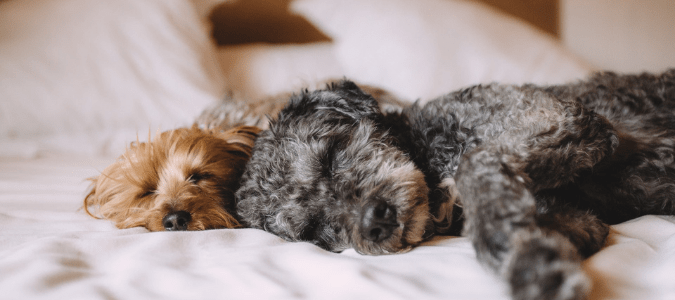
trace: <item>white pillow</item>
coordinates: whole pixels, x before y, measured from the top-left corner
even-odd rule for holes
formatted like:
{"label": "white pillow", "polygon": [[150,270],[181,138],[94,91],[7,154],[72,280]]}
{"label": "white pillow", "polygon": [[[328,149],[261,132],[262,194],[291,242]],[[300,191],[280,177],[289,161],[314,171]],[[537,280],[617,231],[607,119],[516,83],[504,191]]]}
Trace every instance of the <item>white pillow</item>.
{"label": "white pillow", "polygon": [[326,42],[304,44],[259,44],[231,45],[219,48],[218,52],[220,61],[229,89],[239,97],[253,99],[257,99],[290,92],[298,92],[304,88],[311,88],[324,87],[323,83],[330,79],[341,79],[344,75],[344,71],[340,66],[336,57],[333,44]]}
{"label": "white pillow", "polygon": [[100,153],[117,152],[139,134],[142,138],[150,131],[163,130],[191,123],[201,110],[224,94],[225,84],[206,23],[200,17],[192,2],[187,0],[109,0],[99,1],[77,0],[0,1],[0,154],[37,151],[45,149]]}
{"label": "white pillow", "polygon": [[560,83],[586,76],[590,68],[567,51],[553,38],[524,23],[482,4],[471,1],[433,0],[297,0],[291,5],[294,11],[310,20],[313,24],[333,38],[335,45],[335,54],[346,76],[362,82],[381,86],[406,98],[417,99],[427,99],[468,85],[496,81],[507,83]]}

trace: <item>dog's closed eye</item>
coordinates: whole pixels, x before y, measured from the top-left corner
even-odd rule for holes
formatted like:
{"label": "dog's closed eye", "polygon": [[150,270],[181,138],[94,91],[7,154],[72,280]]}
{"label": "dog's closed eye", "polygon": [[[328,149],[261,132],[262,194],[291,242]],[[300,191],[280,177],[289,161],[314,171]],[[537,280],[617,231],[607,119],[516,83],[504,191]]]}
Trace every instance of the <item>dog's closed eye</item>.
{"label": "dog's closed eye", "polygon": [[138,198],[145,198],[150,196],[154,194],[154,191],[150,190],[146,190],[148,191],[143,191],[143,192],[139,194]]}
{"label": "dog's closed eye", "polygon": [[198,183],[203,180],[210,178],[212,175],[208,173],[198,172],[191,174],[190,176],[187,180],[193,183]]}

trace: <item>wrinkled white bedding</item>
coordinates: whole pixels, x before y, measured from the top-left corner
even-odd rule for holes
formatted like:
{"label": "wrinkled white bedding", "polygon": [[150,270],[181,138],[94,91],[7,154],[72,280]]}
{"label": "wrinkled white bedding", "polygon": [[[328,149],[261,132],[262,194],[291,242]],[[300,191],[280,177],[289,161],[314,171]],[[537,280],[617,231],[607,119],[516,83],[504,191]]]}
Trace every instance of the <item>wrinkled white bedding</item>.
{"label": "wrinkled white bedding", "polygon": [[[329,253],[307,243],[288,243],[266,232],[249,229],[228,229],[199,232],[148,232],[142,228],[119,230],[108,221],[92,219],[79,209],[88,186],[87,178],[96,175],[118,156],[127,143],[154,131],[188,124],[201,109],[221,97],[225,90],[251,97],[291,91],[326,79],[347,76],[366,83],[382,86],[409,100],[426,99],[462,86],[487,81],[555,83],[578,79],[591,71],[552,39],[519,22],[471,2],[444,0],[354,0],[338,5],[328,0],[296,0],[291,8],[331,36],[333,42],[303,45],[241,45],[217,49],[208,39],[208,27],[202,23],[212,1],[144,0],[87,1],[83,0],[0,1],[0,299],[476,299],[507,299],[505,286],[476,262],[474,251],[463,237],[438,237],[406,254],[374,257],[362,256],[351,250],[339,254]],[[675,299],[675,218],[648,216],[614,226],[607,246],[584,264],[595,283],[591,299]],[[408,26],[394,20],[409,20]]]}
{"label": "wrinkled white bedding", "polygon": [[[106,157],[97,159],[72,156],[51,156],[33,159],[0,159],[0,299],[335,299],[507,299],[504,285],[477,263],[474,252],[466,237],[439,237],[405,254],[373,257],[360,255],[351,250],[338,254],[327,252],[307,243],[289,243],[263,231],[248,229],[227,229],[198,232],[149,232],[141,228],[119,230],[106,221],[92,219],[78,209],[88,183],[82,179],[94,175],[112,161]],[[585,267],[596,281],[592,299],[673,299],[675,295],[675,218],[648,216],[612,227],[609,245],[586,262]]]}

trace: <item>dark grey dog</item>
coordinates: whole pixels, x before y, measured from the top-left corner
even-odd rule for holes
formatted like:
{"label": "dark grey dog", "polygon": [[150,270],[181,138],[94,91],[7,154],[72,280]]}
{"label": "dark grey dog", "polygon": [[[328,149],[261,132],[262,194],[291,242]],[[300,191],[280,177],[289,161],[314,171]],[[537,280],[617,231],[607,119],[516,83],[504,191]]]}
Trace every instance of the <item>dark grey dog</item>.
{"label": "dark grey dog", "polygon": [[259,135],[236,197],[238,218],[246,225],[267,230],[291,241],[308,241],[333,252],[352,247],[360,253],[373,255],[406,252],[432,234],[453,234],[461,231],[471,239],[479,260],[509,281],[513,299],[583,299],[587,295],[590,282],[580,267],[581,260],[596,252],[603,246],[609,230],[607,225],[648,214],[675,214],[675,69],[659,75],[648,74],[621,76],[611,73],[598,73],[586,81],[568,85],[544,87],[533,86],[481,85],[460,90],[431,101],[422,107],[414,104],[400,112],[382,113],[374,99],[349,81],[338,82],[325,89],[294,95],[268,130]]}

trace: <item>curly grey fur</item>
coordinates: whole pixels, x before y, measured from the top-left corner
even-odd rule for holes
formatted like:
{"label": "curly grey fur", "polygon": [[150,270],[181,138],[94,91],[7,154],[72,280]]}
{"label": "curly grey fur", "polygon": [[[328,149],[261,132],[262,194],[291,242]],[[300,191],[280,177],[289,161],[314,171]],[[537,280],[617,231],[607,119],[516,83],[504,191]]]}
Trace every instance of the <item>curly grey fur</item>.
{"label": "curly grey fur", "polygon": [[662,74],[620,75],[607,72],[594,75],[586,81],[559,86],[478,85],[445,95],[422,106],[415,104],[399,112],[382,113],[374,99],[349,81],[338,82],[325,89],[294,95],[268,130],[261,133],[236,195],[238,217],[246,225],[267,230],[291,241],[309,241],[333,252],[351,247],[364,254],[398,253],[409,250],[431,234],[451,234],[461,231],[471,239],[479,260],[502,276],[509,283],[513,299],[584,299],[591,283],[580,267],[581,260],[595,253],[603,246],[611,224],[646,214],[675,214],[675,69]]}
{"label": "curly grey fur", "polygon": [[[269,128],[269,120],[277,115],[282,108],[287,104],[288,100],[292,95],[288,93],[282,93],[277,95],[255,99],[243,99],[231,93],[223,97],[220,101],[205,109],[197,118],[194,124],[202,128],[210,129],[214,128],[225,129],[233,128],[237,126],[250,126],[257,127],[264,130]],[[359,84],[359,88],[375,98],[381,111],[387,113],[400,113],[407,104],[397,96],[383,89],[374,86]]]}

